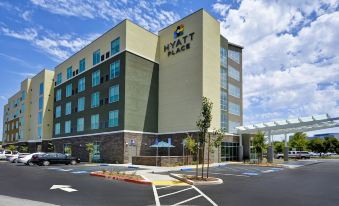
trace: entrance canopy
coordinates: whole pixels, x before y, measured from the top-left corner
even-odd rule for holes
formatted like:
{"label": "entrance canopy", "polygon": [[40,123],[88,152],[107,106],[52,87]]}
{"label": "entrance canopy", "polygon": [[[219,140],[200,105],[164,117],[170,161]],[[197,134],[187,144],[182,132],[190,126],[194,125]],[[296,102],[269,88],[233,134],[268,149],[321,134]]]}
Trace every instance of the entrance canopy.
{"label": "entrance canopy", "polygon": [[169,143],[162,141],[160,142],[159,142],[155,144],[150,146],[150,147],[159,148],[169,148],[176,147],[174,146]]}
{"label": "entrance canopy", "polygon": [[275,121],[271,122],[254,124],[252,125],[242,126],[236,127],[238,134],[254,134],[258,131],[266,132],[272,135],[276,135],[292,133],[299,132],[305,132],[323,129],[331,128],[335,127],[339,127],[339,117],[330,117],[327,113],[322,115],[317,115],[305,117],[301,117],[293,119]]}

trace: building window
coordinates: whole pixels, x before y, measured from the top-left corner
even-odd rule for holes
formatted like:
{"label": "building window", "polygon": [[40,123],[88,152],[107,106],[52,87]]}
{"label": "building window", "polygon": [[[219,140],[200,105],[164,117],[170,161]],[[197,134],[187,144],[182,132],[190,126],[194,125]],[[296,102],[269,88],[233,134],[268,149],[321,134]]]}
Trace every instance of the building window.
{"label": "building window", "polygon": [[223,68],[222,66],[220,72],[221,89],[222,88],[227,90],[227,81],[228,83],[227,78],[227,69]]}
{"label": "building window", "polygon": [[236,63],[240,64],[240,52],[231,50],[228,50],[228,54],[229,58],[236,62]]}
{"label": "building window", "polygon": [[38,124],[42,124],[42,118],[43,120],[42,111],[41,111],[39,112],[38,113]]}
{"label": "building window", "polygon": [[81,132],[84,131],[84,118],[78,118],[77,121],[77,132]]}
{"label": "building window", "polygon": [[38,106],[40,111],[43,107],[43,96],[42,96],[40,97],[39,98],[39,105]]}
{"label": "building window", "polygon": [[66,87],[66,97],[70,97],[72,94],[72,84],[68,84]]}
{"label": "building window", "polygon": [[220,62],[221,60],[220,64],[224,67],[226,68],[227,66],[227,51],[226,49],[221,47],[220,52]]}
{"label": "building window", "polygon": [[111,103],[119,101],[119,85],[115,85],[115,86],[110,87],[109,92],[109,103]]}
{"label": "building window", "polygon": [[57,118],[61,117],[61,106],[57,106],[55,110],[55,117]]}
{"label": "building window", "polygon": [[60,123],[56,123],[55,126],[55,135],[59,135],[60,133]]}
{"label": "building window", "polygon": [[85,97],[82,97],[78,99],[78,112],[83,111],[84,111],[85,103]]}
{"label": "building window", "polygon": [[80,73],[86,70],[86,63],[85,58],[84,58],[80,60],[79,63],[79,71]]}
{"label": "building window", "polygon": [[71,114],[71,102],[67,102],[66,105],[65,111],[65,115],[67,115]]}
{"label": "building window", "polygon": [[69,120],[70,121],[65,121],[65,132],[66,134],[71,133],[71,121]]}
{"label": "building window", "polygon": [[80,79],[79,78],[78,85],[78,92],[81,92],[85,90],[85,77],[84,77]]}
{"label": "building window", "polygon": [[26,94],[26,92],[24,91],[21,92],[22,100],[25,100]]}
{"label": "building window", "polygon": [[57,76],[56,86],[57,85],[58,85],[62,83],[62,73],[58,73]]}
{"label": "building window", "polygon": [[100,94],[99,92],[96,92],[92,94],[91,105],[92,108],[98,107],[99,106],[99,102]]}
{"label": "building window", "polygon": [[43,138],[42,137],[42,127],[40,126],[39,125],[37,130],[38,138],[39,139]]}
{"label": "building window", "polygon": [[227,92],[223,90],[221,90],[221,110],[227,111]]}
{"label": "building window", "polygon": [[72,75],[73,72],[72,67],[68,67],[67,70],[67,79],[68,79],[72,78],[73,74]]}
{"label": "building window", "polygon": [[240,72],[236,69],[229,65],[228,68],[228,75],[232,78],[238,81],[240,81]]}
{"label": "building window", "polygon": [[68,154],[71,155],[72,154],[72,150],[71,145],[70,143],[65,143],[63,146],[63,152],[64,154]]}
{"label": "building window", "polygon": [[229,83],[228,85],[229,93],[231,95],[235,97],[240,98],[240,88],[234,85]]}
{"label": "building window", "polygon": [[44,91],[44,84],[42,83],[40,83],[39,88],[39,95],[42,95]]}
{"label": "building window", "polygon": [[60,101],[61,99],[62,90],[60,89],[59,88],[56,92],[56,101]]}
{"label": "building window", "polygon": [[110,111],[109,114],[109,127],[114,127],[118,126],[118,110],[113,110],[115,111]]}
{"label": "building window", "polygon": [[96,86],[100,84],[100,70],[98,70],[92,73],[92,87]]}
{"label": "building window", "polygon": [[100,63],[100,49],[94,52],[93,53],[93,65],[95,65],[99,63]]}
{"label": "building window", "polygon": [[240,116],[240,105],[230,102],[229,103],[229,113],[235,115]]}
{"label": "building window", "polygon": [[110,79],[113,79],[119,77],[120,73],[120,60],[118,60],[114,62],[110,65]]}
{"label": "building window", "polygon": [[94,114],[96,115],[91,115],[91,127],[92,131],[94,129],[99,129],[99,114]]}
{"label": "building window", "polygon": [[119,52],[120,50],[120,37],[117,38],[111,42],[111,55],[113,55]]}
{"label": "building window", "polygon": [[221,110],[221,129],[223,132],[227,132],[228,130],[227,124],[228,122],[228,115],[226,111]]}
{"label": "building window", "polygon": [[220,151],[221,160],[222,162],[227,161],[238,161],[239,159],[239,152],[238,154],[239,148],[239,143],[229,142],[222,142],[221,145],[221,153]]}
{"label": "building window", "polygon": [[239,127],[240,126],[240,122],[230,121],[229,122],[229,133],[231,133],[235,134],[237,130],[236,131],[236,127]]}

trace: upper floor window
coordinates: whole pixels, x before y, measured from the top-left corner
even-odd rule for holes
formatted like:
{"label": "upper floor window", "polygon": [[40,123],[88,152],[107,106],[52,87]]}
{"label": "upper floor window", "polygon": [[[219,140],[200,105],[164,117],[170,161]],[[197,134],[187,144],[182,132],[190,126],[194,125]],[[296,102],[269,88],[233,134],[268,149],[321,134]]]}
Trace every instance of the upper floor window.
{"label": "upper floor window", "polygon": [[42,112],[41,110],[39,113],[38,111],[38,123],[39,125],[42,124],[43,117]]}
{"label": "upper floor window", "polygon": [[66,97],[70,97],[72,94],[72,84],[73,83],[69,84],[66,86]]}
{"label": "upper floor window", "polygon": [[240,105],[230,102],[229,103],[229,113],[235,115],[240,116]]}
{"label": "upper floor window", "polygon": [[120,50],[120,37],[117,38],[111,42],[111,55],[113,55],[119,52]]}
{"label": "upper floor window", "polygon": [[223,90],[221,90],[221,110],[223,110],[227,111],[227,92]]}
{"label": "upper floor window", "polygon": [[118,126],[118,114],[119,114],[118,110],[113,110],[115,111],[110,111],[109,114],[109,127],[114,127]]}
{"label": "upper floor window", "polygon": [[22,100],[25,100],[26,94],[26,92],[24,91],[21,92]]}
{"label": "upper floor window", "polygon": [[228,86],[228,88],[229,94],[235,97],[241,98],[240,97],[240,88],[234,85],[229,83]]}
{"label": "upper floor window", "polygon": [[65,111],[65,115],[67,115],[71,114],[71,102],[67,102],[66,105]]}
{"label": "upper floor window", "polygon": [[42,95],[44,91],[44,84],[42,83],[40,83],[39,88],[39,95]]}
{"label": "upper floor window", "polygon": [[71,121],[69,120],[70,121],[65,121],[65,132],[66,134],[71,133]]}
{"label": "upper floor window", "polygon": [[110,87],[109,92],[109,103],[115,102],[119,101],[119,85],[115,85],[115,86]]}
{"label": "upper floor window", "polygon": [[240,52],[231,50],[228,50],[228,54],[229,58],[236,62],[236,63],[240,64]]}
{"label": "upper floor window", "polygon": [[221,68],[220,74],[221,88],[226,89],[227,89],[227,81],[228,83],[227,78],[227,69],[222,67]]}
{"label": "upper floor window", "polygon": [[60,123],[56,123],[54,129],[55,127],[55,135],[59,135],[60,133]]}
{"label": "upper floor window", "polygon": [[57,118],[61,117],[61,106],[57,106],[55,109],[55,117]]}
{"label": "upper floor window", "polygon": [[58,73],[57,76],[56,85],[58,85],[62,83],[62,73]]}
{"label": "upper floor window", "polygon": [[222,110],[221,113],[221,127],[222,131],[225,131],[223,132],[227,131],[228,127],[227,129],[228,120],[228,116],[227,112]]}
{"label": "upper floor window", "polygon": [[100,70],[98,70],[92,73],[92,87],[96,86],[100,84]]}
{"label": "upper floor window", "polygon": [[73,76],[73,72],[72,67],[68,67],[67,70],[67,79],[69,79]]}
{"label": "upper floor window", "polygon": [[236,133],[236,127],[240,126],[240,122],[233,121],[229,121],[229,125],[227,126],[229,126],[228,130],[229,128],[229,133]]}
{"label": "upper floor window", "polygon": [[60,89],[59,88],[56,92],[56,101],[60,101],[61,99],[62,90]]}
{"label": "upper floor window", "polygon": [[93,53],[93,65],[95,65],[99,63],[100,63],[100,49],[99,49],[94,52]]}
{"label": "upper floor window", "polygon": [[110,79],[113,79],[119,76],[120,74],[120,60],[118,60],[114,62],[110,65]]}
{"label": "upper floor window", "polygon": [[80,60],[79,63],[79,71],[80,73],[84,71],[85,71],[86,67],[86,63],[85,58],[84,58]]}
{"label": "upper floor window", "polygon": [[78,118],[77,121],[77,131],[79,132],[84,131],[84,118]]}
{"label": "upper floor window", "polygon": [[226,68],[227,66],[227,49],[226,49],[222,47],[220,49],[220,62],[221,60],[220,64],[224,67]]}
{"label": "upper floor window", "polygon": [[236,69],[229,65],[228,68],[228,75],[232,78],[238,81],[240,81],[240,72]]}
{"label": "upper floor window", "polygon": [[82,97],[78,99],[78,112],[83,111],[85,106],[85,97]]}
{"label": "upper floor window", "polygon": [[85,77],[84,77],[80,79],[79,78],[78,85],[78,92],[81,92],[85,90]]}
{"label": "upper floor window", "polygon": [[94,129],[99,129],[99,114],[94,114],[96,115],[91,115],[91,127],[92,131]]}
{"label": "upper floor window", "polygon": [[43,97],[41,97],[43,96],[39,97],[39,104],[38,107],[40,111],[43,107]]}
{"label": "upper floor window", "polygon": [[100,94],[99,92],[96,92],[92,94],[91,103],[91,107],[94,108],[99,106],[99,102]]}

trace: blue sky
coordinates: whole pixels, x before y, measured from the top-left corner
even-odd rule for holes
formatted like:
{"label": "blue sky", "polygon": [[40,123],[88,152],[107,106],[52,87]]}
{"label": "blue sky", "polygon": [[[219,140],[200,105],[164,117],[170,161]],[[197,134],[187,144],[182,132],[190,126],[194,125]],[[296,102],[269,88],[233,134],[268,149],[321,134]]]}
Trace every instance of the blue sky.
{"label": "blue sky", "polygon": [[[317,114],[328,113],[333,116],[339,116],[339,6],[337,0],[278,0],[274,1],[234,0],[156,0],[152,1],[138,0],[103,0],[99,1],[91,0],[64,0],[60,1],[52,0],[1,0],[0,5],[0,83],[0,108],[4,106],[8,98],[18,90],[20,82],[27,77],[38,72],[43,68],[53,69],[56,65],[125,18],[129,19],[155,33],[160,29],[173,22],[201,8],[205,9],[218,19],[221,23],[221,32],[228,39],[233,42],[244,46],[244,119],[246,124]],[[0,113],[2,126],[3,108]]]}

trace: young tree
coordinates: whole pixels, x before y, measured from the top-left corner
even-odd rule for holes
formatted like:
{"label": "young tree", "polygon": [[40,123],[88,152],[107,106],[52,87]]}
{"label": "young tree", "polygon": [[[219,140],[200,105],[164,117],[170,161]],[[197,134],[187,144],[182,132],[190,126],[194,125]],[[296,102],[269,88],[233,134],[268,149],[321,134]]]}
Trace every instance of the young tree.
{"label": "young tree", "polygon": [[72,152],[71,147],[65,147],[64,150],[65,154],[67,154],[71,155]]}
{"label": "young tree", "polygon": [[261,163],[263,159],[263,151],[264,151],[266,147],[265,142],[265,135],[262,131],[258,131],[255,135],[253,139],[253,146],[255,150],[258,155],[258,162]]}
{"label": "young tree", "polygon": [[296,132],[292,137],[289,142],[290,143],[290,147],[295,148],[301,151],[303,151],[306,147],[308,142],[307,138],[307,134],[302,132]]}
{"label": "young tree", "polygon": [[206,135],[210,126],[211,120],[212,120],[212,116],[211,112],[212,110],[213,104],[208,98],[204,97],[202,99],[201,118],[196,122],[196,124],[199,129],[200,133],[200,137],[199,141],[201,146],[202,146],[202,160],[203,158],[202,165],[202,179],[203,177],[204,165],[205,149]]}
{"label": "young tree", "polygon": [[[219,148],[223,139],[223,132],[222,134],[221,130],[214,130],[213,133],[214,137],[212,141],[212,144],[211,142],[210,133],[208,136],[208,157],[207,174],[207,178],[209,177],[209,173],[210,157],[210,152],[214,151],[213,150],[213,148],[217,148],[219,152],[219,149]],[[218,154],[218,159],[219,157],[219,153]],[[219,163],[219,158],[218,161]]]}
{"label": "young tree", "polygon": [[47,148],[48,152],[53,152],[54,151],[54,147],[53,143],[49,142],[48,145],[48,146]]}
{"label": "young tree", "polygon": [[282,153],[284,148],[284,142],[275,141],[274,143],[273,141],[274,151],[278,153]]}
{"label": "young tree", "polygon": [[307,146],[309,150],[310,149],[313,153],[314,152],[320,153],[321,156],[321,153],[325,151],[324,144],[324,140],[320,138],[314,138],[309,141]]}
{"label": "young tree", "polygon": [[22,153],[27,153],[28,151],[28,147],[26,145],[22,145],[19,147],[19,151]]}
{"label": "young tree", "polygon": [[11,151],[12,151],[12,152],[17,150],[17,147],[14,145],[10,145],[6,148]]}
{"label": "young tree", "polygon": [[[190,154],[195,154],[197,151],[197,142],[193,137],[188,134],[187,133],[187,137],[185,139],[185,146],[188,150]],[[198,177],[198,167],[199,161],[198,163],[198,158],[197,156],[196,167],[196,180]]]}
{"label": "young tree", "polygon": [[324,150],[327,152],[332,152],[332,153],[336,152],[336,149],[338,144],[338,140],[334,137],[325,137],[324,140],[323,144],[324,146]]}
{"label": "young tree", "polygon": [[92,162],[92,158],[94,149],[94,144],[92,143],[87,143],[86,145],[86,149],[89,154],[89,162],[91,163]]}

